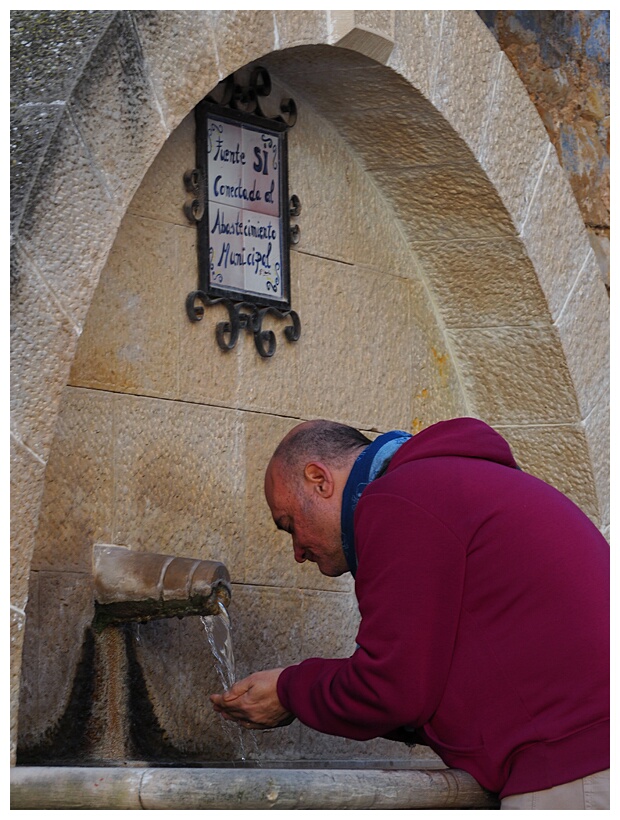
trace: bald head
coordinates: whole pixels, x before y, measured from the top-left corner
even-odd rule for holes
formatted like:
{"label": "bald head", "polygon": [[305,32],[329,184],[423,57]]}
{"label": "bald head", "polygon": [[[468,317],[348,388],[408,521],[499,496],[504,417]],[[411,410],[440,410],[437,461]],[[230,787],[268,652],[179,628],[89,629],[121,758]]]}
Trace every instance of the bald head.
{"label": "bald head", "polygon": [[358,453],[372,442],[369,439],[353,427],[327,420],[314,420],[299,424],[288,433],[277,447],[272,457],[272,461],[292,475],[299,471],[296,469],[311,461],[319,461],[334,467],[339,468],[351,461],[353,456],[357,457]]}
{"label": "bald head", "polygon": [[341,534],[341,512],[343,491],[354,461],[362,450],[372,442],[352,427],[324,420],[301,423],[287,434],[276,449],[265,474],[265,495],[276,526],[292,535],[295,559],[299,562],[310,560],[315,563],[324,575],[337,576],[349,570],[342,547]]}

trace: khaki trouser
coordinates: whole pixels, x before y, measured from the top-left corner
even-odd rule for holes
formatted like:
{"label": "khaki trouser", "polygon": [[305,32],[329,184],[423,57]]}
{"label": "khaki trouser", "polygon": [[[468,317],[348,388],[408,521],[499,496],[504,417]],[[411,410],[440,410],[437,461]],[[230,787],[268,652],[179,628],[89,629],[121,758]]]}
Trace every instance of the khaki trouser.
{"label": "khaki trouser", "polygon": [[501,801],[501,810],[522,810],[567,809],[583,810],[591,809],[610,810],[610,782],[609,769],[545,790],[529,793],[510,795]]}

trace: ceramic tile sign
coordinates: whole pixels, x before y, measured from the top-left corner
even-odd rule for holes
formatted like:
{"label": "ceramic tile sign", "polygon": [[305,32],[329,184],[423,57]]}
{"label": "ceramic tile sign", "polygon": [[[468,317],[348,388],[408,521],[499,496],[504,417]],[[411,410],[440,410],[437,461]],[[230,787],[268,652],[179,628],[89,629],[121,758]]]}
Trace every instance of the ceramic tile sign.
{"label": "ceramic tile sign", "polygon": [[254,124],[211,114],[206,118],[204,148],[206,155],[206,193],[207,211],[204,218],[207,235],[203,240],[208,250],[207,290],[211,294],[268,305],[287,307],[289,302],[288,283],[288,252],[284,232],[287,228],[283,219],[283,205],[286,201],[286,153],[283,133]]}

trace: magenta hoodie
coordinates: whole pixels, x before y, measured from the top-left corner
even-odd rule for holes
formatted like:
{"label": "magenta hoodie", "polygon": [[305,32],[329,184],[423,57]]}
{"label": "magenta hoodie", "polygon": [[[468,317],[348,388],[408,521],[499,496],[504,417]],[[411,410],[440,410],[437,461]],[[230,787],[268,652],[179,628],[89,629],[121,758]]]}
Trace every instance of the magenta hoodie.
{"label": "magenta hoodie", "polygon": [[567,497],[538,479],[517,469],[507,441],[483,422],[466,418],[437,423],[418,434],[398,450],[386,473],[366,488],[355,512],[355,540],[358,563],[355,585],[361,616],[356,652],[348,659],[310,659],[284,670],[277,683],[280,702],[306,725],[325,733],[363,740],[381,736],[402,737],[402,727],[416,727],[417,739],[433,748],[448,766],[469,771],[483,787],[504,796],[548,788],[609,767],[609,547],[594,525]]}

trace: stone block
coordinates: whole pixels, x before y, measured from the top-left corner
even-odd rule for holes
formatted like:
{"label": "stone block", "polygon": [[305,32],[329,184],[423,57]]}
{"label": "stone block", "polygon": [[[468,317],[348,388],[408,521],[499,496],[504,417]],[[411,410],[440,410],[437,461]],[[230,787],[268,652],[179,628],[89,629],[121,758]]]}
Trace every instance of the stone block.
{"label": "stone block", "polygon": [[243,547],[242,542],[245,486],[242,420],[237,412],[187,403],[176,403],[139,397],[118,396],[115,406],[115,517],[113,543],[126,545],[137,551],[153,552],[178,556],[222,561],[227,567],[233,579],[243,570]]}
{"label": "stone block", "polygon": [[398,221],[394,219],[389,204],[381,193],[372,183],[369,175],[364,173],[355,165],[355,172],[349,180],[349,194],[353,203],[364,203],[354,209],[351,220],[352,260],[358,267],[372,269],[383,274],[405,279],[414,279],[419,277],[419,266],[407,243],[404,238]]}
{"label": "stone block", "polygon": [[430,98],[435,79],[440,50],[437,45],[441,42],[444,11],[399,10],[395,12],[395,48],[387,64],[404,77],[426,97]]}
{"label": "stone block", "polygon": [[567,181],[554,150],[550,148],[522,230],[522,238],[547,298],[550,312],[554,321],[560,315],[586,259],[591,250],[588,238],[577,203]]}
{"label": "stone block", "polygon": [[[244,586],[234,585],[230,612],[238,681],[255,671],[289,666],[303,660],[302,645],[302,628],[300,614],[302,607],[302,593],[294,589],[281,589],[262,586]],[[295,722],[289,726],[256,735],[260,756],[264,759],[294,759],[298,757],[299,723]]]}
{"label": "stone block", "polygon": [[573,388],[557,335],[551,328],[498,328],[493,330],[454,330],[447,333],[460,373],[462,382],[474,415],[492,424],[529,424],[572,423],[578,419],[578,409]]}
{"label": "stone block", "polygon": [[395,21],[394,16],[397,13],[393,11],[382,11],[376,10],[372,11],[366,10],[356,10],[354,13],[355,25],[377,33],[388,39],[394,40],[395,34],[395,29],[394,25]]}
{"label": "stone block", "polygon": [[274,355],[270,358],[262,358],[258,352],[252,334],[244,332],[238,344],[240,348],[240,378],[236,405],[248,410],[280,414],[284,416],[295,416],[299,413],[300,403],[301,362],[306,330],[304,318],[300,310],[300,288],[299,279],[302,266],[299,253],[292,252],[291,257],[291,307],[298,313],[301,324],[301,337],[297,342],[291,342],[285,338],[284,329],[293,323],[290,318],[283,319],[267,314],[261,327],[265,331],[271,330],[275,334],[276,348]]}
{"label": "stone block", "polygon": [[610,308],[609,297],[602,281],[595,257],[591,254],[583,268],[556,324],[557,329],[577,396],[582,417],[586,417],[599,402],[609,400],[610,384],[610,337],[609,332]]}
{"label": "stone block", "polygon": [[94,609],[92,580],[89,574],[68,572],[39,572],[38,589],[33,588],[32,604],[28,606],[26,626],[27,637],[24,645],[23,674],[24,697],[20,727],[21,742],[28,746],[50,736],[65,712],[73,686],[77,665],[80,658],[85,631],[92,621]]}
{"label": "stone block", "polygon": [[33,166],[37,167],[44,154],[63,109],[60,105],[52,103],[47,104],[12,106],[10,123],[11,129],[11,164],[10,197],[11,228],[16,229],[30,195],[33,178]]}
{"label": "stone block", "polygon": [[[155,97],[141,47],[129,14],[118,14],[97,45],[72,95],[70,106],[70,112],[95,164],[103,172],[107,187],[118,202],[126,207],[150,163],[170,132],[163,120],[158,101]],[[106,117],[92,117],[92,111],[106,112]]]}
{"label": "stone block", "polygon": [[196,168],[195,121],[192,110],[170,135],[145,175],[128,208],[128,213],[138,216],[188,227],[189,223],[183,209],[184,204],[190,197],[184,185],[183,176],[186,171]]}
{"label": "stone block", "polygon": [[590,464],[590,455],[585,434],[581,425],[536,425],[521,427],[512,427],[496,426],[497,431],[506,438],[520,467],[558,489],[573,501],[598,525],[600,519],[594,480]]}
{"label": "stone block", "polygon": [[29,579],[31,563],[35,542],[35,535],[38,523],[45,468],[45,463],[12,436],[11,441],[10,492],[11,507],[10,514],[11,549],[11,603],[19,610],[24,610],[29,594]]}
{"label": "stone block", "polygon": [[98,541],[110,541],[113,516],[113,396],[99,391],[83,390],[67,388],[64,393],[47,469],[32,565],[34,569],[85,571],[91,571],[93,545]]}
{"label": "stone block", "polygon": [[93,47],[111,22],[116,12],[110,11],[60,11],[56,10],[34,11],[24,10],[11,10],[11,92],[13,101],[24,103],[49,103],[66,100],[73,88],[92,52]]}
{"label": "stone block", "polygon": [[356,647],[355,641],[360,621],[360,617],[356,599],[352,591],[348,593],[338,593],[305,589],[302,593],[302,621],[303,625],[302,652],[304,658],[316,657],[335,658],[346,658],[352,655]]}
{"label": "stone block", "polygon": [[[300,387],[301,403],[308,415],[336,419],[356,427],[386,429],[407,427],[411,417],[411,351],[409,345],[401,346],[393,341],[402,339],[402,328],[409,326],[410,310],[408,285],[405,281],[310,256],[304,256],[301,272],[301,313],[306,329],[300,365],[305,378]],[[316,352],[319,345],[329,346],[329,363]]]}
{"label": "stone block", "polygon": [[175,297],[176,322],[179,329],[180,349],[178,368],[179,399],[217,405],[236,406],[238,398],[242,349],[255,347],[252,338],[244,332],[233,350],[224,351],[219,348],[216,338],[217,323],[229,321],[229,314],[225,307],[218,305],[206,308],[203,320],[193,323],[188,317],[185,306],[185,299],[189,293],[198,289],[197,233],[196,227],[178,228],[179,251],[177,293]]}
{"label": "stone block", "polygon": [[413,362],[411,386],[412,406],[412,418],[407,430],[416,433],[437,421],[470,414],[466,397],[463,390],[454,356],[449,344],[443,333],[440,319],[436,313],[436,308],[425,284],[412,281],[409,285],[410,291],[411,317],[408,327],[407,344],[410,348]]}
{"label": "stone block", "polygon": [[330,12],[313,10],[299,11],[293,11],[275,10],[274,17],[277,34],[276,42],[279,50],[287,49],[306,44],[313,45],[327,40],[328,30],[328,16]]}
{"label": "stone block", "polygon": [[120,392],[176,396],[179,344],[176,318],[186,295],[179,289],[176,275],[177,263],[177,235],[181,229],[167,223],[126,215],[99,282],[77,351],[70,378],[70,384]]}
{"label": "stone block", "polygon": [[549,146],[549,138],[541,120],[524,86],[507,57],[502,52],[493,96],[486,113],[483,138],[479,148],[479,160],[514,220],[517,230],[521,230],[529,208]]}
{"label": "stone block", "polygon": [[10,700],[10,765],[15,766],[16,761],[18,730],[20,687],[22,652],[24,638],[25,614],[21,611],[11,607],[10,620]]}
{"label": "stone block", "polygon": [[478,156],[483,138],[486,113],[492,101],[501,51],[496,41],[474,11],[444,11],[436,67],[435,80],[432,86],[431,100],[452,126],[465,140],[475,155]]}
{"label": "stone block", "polygon": [[59,304],[36,269],[21,251],[17,249],[16,258],[19,274],[11,298],[11,427],[17,437],[41,458],[45,459],[51,442],[61,392],[66,383],[70,365],[78,340],[78,333],[74,324]]}
{"label": "stone block", "polygon": [[[163,11],[132,11],[131,15],[135,25],[149,78],[169,129],[175,128],[188,113],[228,72],[222,73],[218,66],[218,53],[227,53],[220,50],[219,35],[216,18],[231,12],[187,11]],[[218,31],[218,43],[216,44],[216,31]],[[240,66],[248,60],[241,60]]]}
{"label": "stone block", "polygon": [[92,156],[82,141],[68,112],[64,113],[54,134],[20,225],[20,240],[37,268],[75,325],[80,328],[84,321],[97,281],[122,215],[122,207],[114,201],[99,168],[94,165]]}
{"label": "stone block", "polygon": [[610,494],[610,411],[608,398],[601,399],[597,405],[593,407],[585,421],[584,426],[597,494],[600,526],[604,530],[610,526],[611,503]]}
{"label": "stone block", "polygon": [[450,241],[457,239],[488,239],[514,235],[512,223],[498,196],[483,173],[474,164],[444,163],[437,166],[403,168],[397,175],[390,169],[376,170],[375,175],[377,183],[392,206],[399,215],[405,235],[410,242]]}
{"label": "stone block", "polygon": [[338,260],[351,262],[354,256],[353,228],[354,212],[350,205],[350,192],[351,178],[360,171],[352,156],[338,136],[308,105],[299,99],[297,124],[288,134],[289,158],[289,192],[300,196],[303,211],[297,220],[302,232],[298,250]]}
{"label": "stone block", "polygon": [[500,239],[473,241],[457,241],[450,243],[421,243],[412,245],[443,321],[447,327],[488,327],[538,325],[548,324],[549,318],[546,302],[535,273],[519,239]]}
{"label": "stone block", "polygon": [[[325,111],[344,139],[353,146],[367,169],[397,173],[404,167],[473,161],[471,152],[458,134],[426,99],[398,76],[387,72],[369,71],[370,79],[364,82],[360,71],[353,73],[345,91],[356,100],[353,106],[335,106]],[[321,99],[316,104],[322,109],[325,103]]]}

